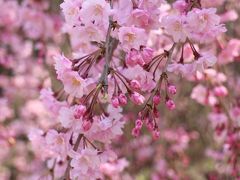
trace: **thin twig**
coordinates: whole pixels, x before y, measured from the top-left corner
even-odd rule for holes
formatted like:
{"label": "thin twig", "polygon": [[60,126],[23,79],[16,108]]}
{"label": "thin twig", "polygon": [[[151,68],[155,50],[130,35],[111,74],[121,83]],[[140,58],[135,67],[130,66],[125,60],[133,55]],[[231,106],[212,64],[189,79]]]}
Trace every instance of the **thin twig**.
{"label": "thin twig", "polygon": [[[70,180],[70,172],[71,166],[70,165],[72,158],[71,159],[68,155],[69,160],[68,158],[68,163],[64,176],[63,180]],[[76,142],[73,148],[74,151],[78,151],[77,150],[80,144],[82,137],[83,139],[83,134],[79,134],[77,138]]]}
{"label": "thin twig", "polygon": [[[109,65],[113,55],[113,52],[116,48],[118,44],[118,40],[111,37],[112,23],[113,18],[111,15],[109,18],[109,26],[107,32],[106,40],[105,45],[105,62],[104,69],[103,71],[99,82],[102,83],[102,84],[104,88],[104,92],[107,93],[108,89],[108,79],[109,69]],[[110,4],[111,8],[113,8],[113,4],[112,0],[110,0]]]}

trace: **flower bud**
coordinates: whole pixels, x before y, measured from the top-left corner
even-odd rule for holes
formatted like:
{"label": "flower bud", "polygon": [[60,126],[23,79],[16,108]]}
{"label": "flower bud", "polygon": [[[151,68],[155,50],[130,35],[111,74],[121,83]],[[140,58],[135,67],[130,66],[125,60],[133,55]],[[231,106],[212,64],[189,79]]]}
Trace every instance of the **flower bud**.
{"label": "flower bud", "polygon": [[153,138],[154,139],[158,139],[160,137],[160,133],[159,130],[154,130],[152,134]]}
{"label": "flower bud", "polygon": [[142,120],[138,119],[137,119],[135,123],[135,127],[141,129],[143,124]]}
{"label": "flower bud", "polygon": [[166,106],[167,106],[169,110],[174,110],[176,106],[173,100],[169,99],[166,101]]}
{"label": "flower bud", "polygon": [[168,88],[168,92],[173,95],[175,95],[177,91],[175,86],[173,85],[169,85]]}
{"label": "flower bud", "polygon": [[144,96],[143,96],[140,94],[136,92],[135,92],[131,95],[131,99],[133,102],[134,103],[137,105],[139,105],[143,104],[145,100]]}
{"label": "flower bud", "polygon": [[139,81],[135,80],[131,80],[130,84],[131,88],[133,88],[135,90],[140,89],[141,85],[140,85]]}
{"label": "flower bud", "polygon": [[86,111],[86,107],[82,105],[77,105],[74,110],[74,117],[75,119],[79,119],[83,116]]}
{"label": "flower bud", "polygon": [[222,97],[227,96],[228,92],[227,88],[224,86],[217,86],[219,87],[215,87],[214,90],[214,94],[217,96]]}
{"label": "flower bud", "polygon": [[154,129],[154,124],[152,120],[148,120],[146,124],[148,129],[151,131]]}
{"label": "flower bud", "polygon": [[161,100],[161,99],[160,95],[156,95],[153,97],[153,101],[154,105],[159,105]]}
{"label": "flower bud", "polygon": [[125,94],[121,93],[118,97],[118,98],[120,105],[126,105],[127,103],[127,98]]}
{"label": "flower bud", "polygon": [[92,126],[92,122],[89,120],[84,120],[82,124],[83,129],[84,131],[88,131],[91,127]]}
{"label": "flower bud", "polygon": [[138,137],[140,134],[140,129],[135,127],[135,128],[132,129],[132,134],[134,137]]}
{"label": "flower bud", "polygon": [[113,107],[118,108],[120,104],[119,101],[118,97],[113,97],[111,101],[113,106]]}

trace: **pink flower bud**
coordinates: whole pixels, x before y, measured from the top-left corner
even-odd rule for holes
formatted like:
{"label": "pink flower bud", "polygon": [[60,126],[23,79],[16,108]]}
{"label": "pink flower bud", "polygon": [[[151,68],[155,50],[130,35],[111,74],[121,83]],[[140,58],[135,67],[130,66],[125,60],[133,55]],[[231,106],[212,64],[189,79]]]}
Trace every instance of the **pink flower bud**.
{"label": "pink flower bud", "polygon": [[168,92],[173,95],[175,95],[177,91],[175,86],[173,85],[169,85],[168,88]]}
{"label": "pink flower bud", "polygon": [[139,61],[142,61],[138,59],[142,59],[141,55],[140,55],[139,51],[135,50],[137,49],[132,49],[127,55],[126,60],[126,64],[130,66],[134,66],[138,64]]}
{"label": "pink flower bud", "polygon": [[153,101],[154,105],[159,105],[161,100],[161,97],[159,95],[155,95],[153,98]]}
{"label": "pink flower bud", "polygon": [[132,134],[134,137],[138,137],[140,134],[140,129],[135,127],[135,128],[132,129]]}
{"label": "pink flower bud", "polygon": [[176,1],[173,5],[174,9],[178,10],[181,14],[182,13],[186,12],[188,5],[185,0],[180,0]]}
{"label": "pink flower bud", "polygon": [[125,94],[121,93],[118,97],[118,99],[120,103],[120,105],[126,105],[127,103],[127,98]]}
{"label": "pink flower bud", "polygon": [[79,119],[83,116],[86,111],[86,107],[82,105],[79,105],[75,107],[74,112],[74,117],[75,119]]}
{"label": "pink flower bud", "polygon": [[151,131],[154,129],[154,124],[152,120],[148,120],[146,124],[148,129]]}
{"label": "pink flower bud", "polygon": [[144,47],[141,52],[142,57],[145,63],[147,63],[151,62],[151,61],[153,57],[153,52],[154,52],[152,48]]}
{"label": "pink flower bud", "polygon": [[140,84],[137,80],[132,80],[130,83],[131,88],[136,89],[134,90],[140,89],[141,85]]}
{"label": "pink flower bud", "polygon": [[133,102],[134,103],[137,105],[139,105],[143,104],[145,100],[144,96],[143,96],[140,94],[136,92],[135,92],[131,95],[131,99]]}
{"label": "pink flower bud", "polygon": [[135,127],[141,129],[143,124],[142,120],[138,119],[137,121],[136,119],[135,126]]}
{"label": "pink flower bud", "polygon": [[152,134],[152,135],[154,139],[158,139],[160,137],[160,133],[159,130],[154,130]]}
{"label": "pink flower bud", "polygon": [[113,107],[118,108],[120,104],[119,105],[119,101],[118,97],[113,97],[111,101],[113,106]]}
{"label": "pink flower bud", "polygon": [[160,116],[160,114],[157,108],[155,107],[154,106],[153,113],[155,118],[159,118]]}
{"label": "pink flower bud", "polygon": [[224,86],[219,86],[214,88],[214,93],[216,96],[223,97],[228,95],[228,91],[226,87]]}
{"label": "pink flower bud", "polygon": [[169,99],[166,101],[166,106],[167,106],[169,110],[174,110],[176,106],[173,100]]}
{"label": "pink flower bud", "polygon": [[82,124],[83,129],[84,131],[88,131],[91,127],[92,126],[92,122],[89,120],[84,120]]}

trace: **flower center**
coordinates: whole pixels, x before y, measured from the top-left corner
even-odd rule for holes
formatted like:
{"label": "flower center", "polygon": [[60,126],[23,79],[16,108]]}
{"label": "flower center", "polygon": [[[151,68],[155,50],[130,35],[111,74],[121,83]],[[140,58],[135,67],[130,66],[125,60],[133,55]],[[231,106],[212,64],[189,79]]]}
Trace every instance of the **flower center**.
{"label": "flower center", "polygon": [[61,137],[57,137],[56,142],[58,145],[64,144],[63,143],[63,139]]}
{"label": "flower center", "polygon": [[132,33],[127,33],[125,37],[126,41],[131,42],[133,42],[135,38],[135,35]]}
{"label": "flower center", "polygon": [[74,78],[72,78],[72,85],[75,86],[80,86],[81,84],[81,83],[78,79]]}
{"label": "flower center", "polygon": [[180,31],[181,29],[181,23],[177,21],[177,22],[174,23],[174,30],[176,31]]}
{"label": "flower center", "polygon": [[95,15],[102,15],[103,13],[103,7],[100,5],[95,5],[95,10],[94,8]]}

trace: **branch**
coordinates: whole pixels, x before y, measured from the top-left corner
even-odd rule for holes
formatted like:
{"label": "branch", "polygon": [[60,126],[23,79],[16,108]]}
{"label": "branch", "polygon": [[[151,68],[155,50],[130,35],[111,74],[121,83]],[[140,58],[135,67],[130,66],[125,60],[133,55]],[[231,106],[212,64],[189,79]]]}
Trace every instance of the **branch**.
{"label": "branch", "polygon": [[175,49],[176,44],[175,42],[169,51],[167,51],[167,58],[168,56],[166,63],[164,67],[161,75],[159,80],[158,81],[154,90],[152,94],[147,101],[144,107],[146,107],[146,106],[149,102],[154,96],[154,94],[155,96],[157,92],[159,87],[160,87],[163,79],[166,74],[167,67],[170,62],[171,61],[174,49]]}
{"label": "branch", "polygon": [[[72,158],[71,159],[68,155],[69,160],[68,158],[68,163],[64,176],[63,180],[70,180],[70,172],[71,166],[70,165]],[[82,137],[83,139],[83,134],[79,134],[77,138],[76,142],[73,148],[74,151],[78,151],[77,150],[80,144]]]}
{"label": "branch", "polygon": [[[116,49],[118,44],[118,40],[114,38],[111,37],[111,33],[112,27],[113,18],[111,15],[109,18],[109,26],[107,32],[106,40],[105,45],[105,62],[104,69],[101,76],[99,83],[101,83],[102,84],[104,88],[104,92],[107,93],[108,89],[108,79],[107,79],[109,72],[109,64],[112,58],[114,50]],[[113,8],[113,4],[112,0],[110,0],[110,4],[111,8]]]}

